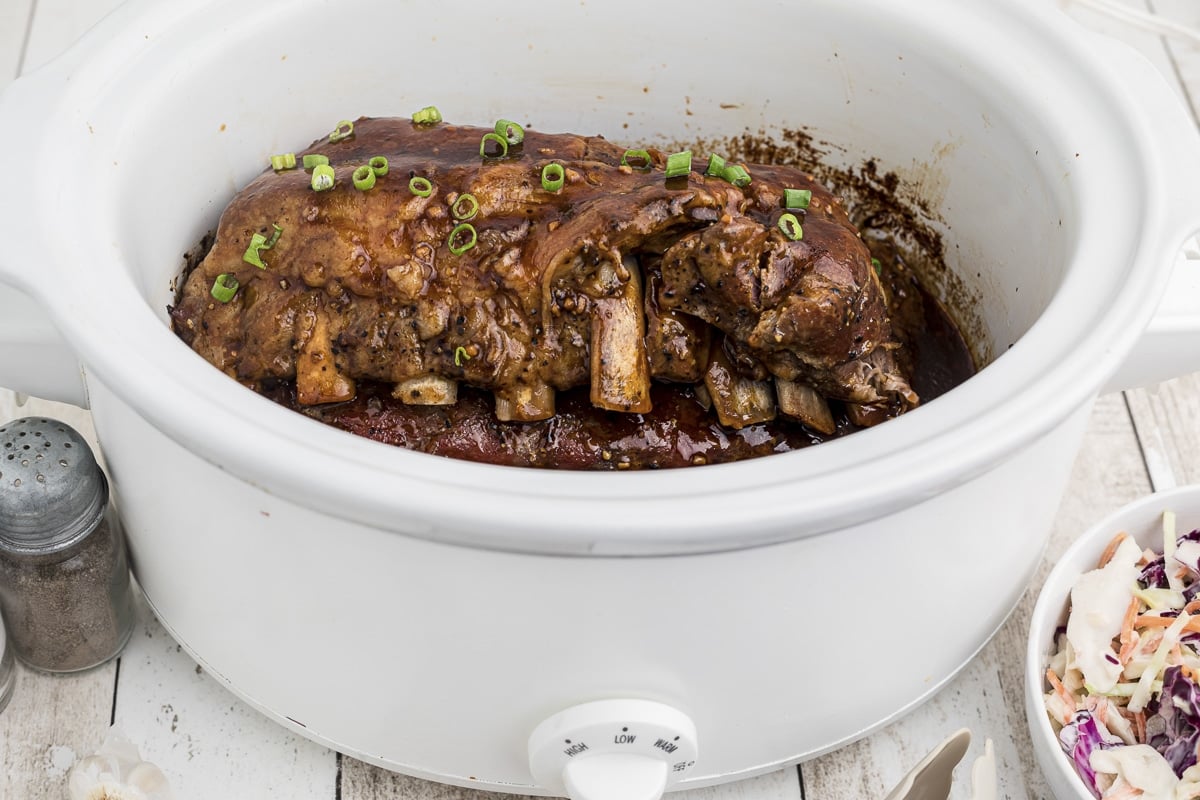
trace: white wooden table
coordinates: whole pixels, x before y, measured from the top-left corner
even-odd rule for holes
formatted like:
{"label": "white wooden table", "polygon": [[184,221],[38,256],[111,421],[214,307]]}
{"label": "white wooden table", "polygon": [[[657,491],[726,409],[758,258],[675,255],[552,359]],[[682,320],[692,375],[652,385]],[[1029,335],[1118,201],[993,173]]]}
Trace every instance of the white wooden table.
{"label": "white wooden table", "polygon": [[[164,768],[179,798],[281,798],[310,800],[487,800],[486,794],[433,784],[386,772],[297,737],[258,714],[216,683],[171,639],[143,606],[138,630],[119,659],[85,674],[55,678],[20,668],[13,702],[0,717],[0,799],[65,798],[65,775],[77,759],[95,750],[110,725],[116,722],[140,747],[144,757]],[[1022,701],[1021,670],[1027,620],[1040,580],[1036,579],[1011,619],[979,656],[935,698],[890,727],[837,752],[793,768],[730,785],[686,792],[678,800],[741,798],[748,800],[881,800],[906,771],[950,731],[966,726],[976,735],[951,797],[961,800],[968,796],[966,763],[982,753],[984,736],[994,739],[1002,797],[1035,799],[1051,797],[1030,751]],[[1153,490],[1200,480],[1200,373],[1150,388],[1103,396],[1096,402],[1086,438],[1053,530],[1039,579],[1076,534],[1112,509]],[[0,0],[0,86],[54,57],[119,0]],[[1118,25],[1092,12],[1076,9],[1079,20],[1130,41],[1164,71],[1194,114],[1200,105],[1200,47],[1181,39],[1168,40]],[[82,410],[35,400],[19,408],[12,393],[0,389],[0,421],[30,414],[53,413],[90,434],[90,420]],[[1192,0],[1126,0],[1130,5],[1200,28],[1200,4]]]}

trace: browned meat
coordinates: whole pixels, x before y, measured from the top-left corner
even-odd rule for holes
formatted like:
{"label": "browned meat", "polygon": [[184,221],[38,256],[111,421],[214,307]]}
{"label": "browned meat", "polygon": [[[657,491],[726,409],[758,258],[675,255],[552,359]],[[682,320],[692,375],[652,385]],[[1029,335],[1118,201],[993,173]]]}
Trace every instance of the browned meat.
{"label": "browned meat", "polygon": [[[350,401],[360,382],[384,382],[404,404],[454,404],[460,383],[492,392],[499,420],[532,421],[554,416],[556,392],[589,385],[591,404],[610,411],[645,413],[653,407],[651,380],[695,384],[696,395],[713,405],[723,424],[736,428],[771,419],[778,409],[818,430],[832,425],[826,399],[842,400],[862,424],[910,409],[918,400],[901,365],[883,291],[866,248],[835,197],[797,170],[774,166],[748,166],[753,181],[742,189],[719,177],[706,177],[700,158],[687,178],[664,179],[665,154],[652,150],[649,169],[622,165],[624,149],[599,138],[533,132],[503,158],[480,157],[484,129],[395,119],[359,119],[349,139],[317,142],[302,154],[325,154],[337,176],[332,190],[313,191],[310,169],[266,170],[236,197],[222,215],[212,250],[184,281],[171,317],[178,333],[200,356],[255,389],[294,379],[296,403],[307,406]],[[811,206],[798,212],[804,235],[794,242],[778,227],[785,187],[812,191]],[[368,191],[355,188],[350,175],[377,155],[387,157],[388,169]],[[260,253],[263,269],[243,259],[254,233],[270,238],[278,225],[279,239]],[[226,303],[214,298],[211,287],[222,273],[236,278],[240,287]],[[547,164],[561,164],[566,182],[557,192],[542,187],[541,172]],[[409,189],[411,177],[428,179],[433,192],[424,198]]]}

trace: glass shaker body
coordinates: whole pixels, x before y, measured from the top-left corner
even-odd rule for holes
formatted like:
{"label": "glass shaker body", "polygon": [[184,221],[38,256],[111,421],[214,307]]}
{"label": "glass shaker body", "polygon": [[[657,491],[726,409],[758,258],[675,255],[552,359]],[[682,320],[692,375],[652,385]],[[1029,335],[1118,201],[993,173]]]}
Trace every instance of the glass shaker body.
{"label": "glass shaker body", "polygon": [[25,418],[0,425],[0,608],[14,655],[31,667],[50,672],[71,672],[91,668],[114,657],[129,639],[135,619],[134,598],[122,525],[109,499],[108,482],[85,440],[70,425],[48,418]]}
{"label": "glass shaker body", "polygon": [[18,659],[30,666],[48,672],[74,672],[100,665],[118,654],[130,637],[136,616],[127,552],[119,520],[110,505],[95,527],[77,539],[47,552],[14,553],[0,545],[0,604],[9,628],[9,642]]}

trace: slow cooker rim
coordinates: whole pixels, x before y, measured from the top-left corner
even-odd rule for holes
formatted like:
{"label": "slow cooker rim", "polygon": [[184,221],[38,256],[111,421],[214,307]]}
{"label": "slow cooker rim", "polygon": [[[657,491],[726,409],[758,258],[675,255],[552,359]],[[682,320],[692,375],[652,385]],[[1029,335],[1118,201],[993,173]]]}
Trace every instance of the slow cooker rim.
{"label": "slow cooker rim", "polygon": [[[454,511],[462,520],[453,527],[485,528],[480,535],[463,536],[435,526],[428,531],[432,538],[448,537],[475,545],[522,549],[519,541],[496,541],[487,535],[485,516],[472,511],[472,506],[487,506],[478,500],[491,495],[514,503],[518,498],[509,480],[499,481],[509,485],[497,490],[488,485],[499,469],[511,474],[511,468],[457,462],[454,470],[466,477],[447,480],[446,469],[432,469],[434,457],[387,448],[322,426],[310,420],[301,420],[309,427],[299,428],[300,419],[283,419],[280,409],[238,402],[252,411],[246,420],[236,420],[231,445],[216,447],[204,423],[195,424],[193,416],[175,413],[168,398],[201,391],[212,409],[227,405],[225,377],[203,364],[210,374],[202,375],[187,361],[164,368],[162,361],[145,359],[145,353],[127,354],[115,361],[87,335],[86,314],[59,314],[58,321],[84,356],[83,361],[105,385],[155,426],[210,462],[263,485],[258,469],[263,461],[258,448],[248,444],[267,434],[272,451],[329,457],[347,467],[363,467],[360,457],[386,467],[382,470],[419,488],[414,494],[424,500],[420,487],[434,485],[458,490],[465,500],[474,496],[474,502],[452,508],[431,509],[422,517],[437,518],[436,511]],[[635,505],[664,502],[674,494],[687,499],[713,495],[716,488],[728,482],[737,484],[720,494],[778,489],[783,482],[794,480],[790,475],[803,471],[793,466],[802,458],[818,463],[831,462],[849,448],[862,449],[860,442],[891,441],[890,449],[868,467],[853,466],[861,474],[880,477],[879,485],[889,484],[888,492],[875,492],[871,503],[858,502],[859,517],[881,513],[909,500],[916,488],[946,488],[983,471],[1026,442],[1057,424],[1096,391],[1106,376],[1107,367],[1093,362],[1083,366],[1087,379],[1066,384],[1075,391],[1055,394],[1056,403],[1039,415],[1014,413],[1011,402],[1004,417],[1020,420],[1006,438],[975,435],[966,437],[983,443],[968,454],[957,454],[955,475],[951,476],[939,465],[940,480],[931,481],[929,474],[936,459],[925,459],[924,470],[895,468],[915,459],[897,451],[911,452],[911,448],[932,450],[932,443],[945,443],[951,434],[946,430],[933,437],[910,432],[932,405],[876,430],[863,432],[848,440],[830,443],[803,453],[770,456],[770,464],[749,463],[703,467],[694,478],[688,469],[687,491],[681,491],[682,476],[665,472],[634,475],[589,475],[552,473],[532,482],[552,491],[588,489],[586,497],[574,497],[575,502],[604,502],[613,499],[597,489],[621,487],[615,494]],[[379,504],[378,496],[363,497],[362,487],[342,482],[335,491],[314,494],[299,488],[291,489],[292,499],[320,508],[358,506],[353,500],[361,499]],[[299,473],[304,471],[295,458],[276,458],[275,480],[267,481],[274,487],[303,485]],[[139,396],[137,376],[149,374],[173,381],[176,391]],[[959,422],[969,434],[982,434],[997,427],[998,412]],[[755,537],[722,535],[698,544],[701,549],[747,546]],[[810,513],[808,529],[814,532],[837,524],[848,516],[827,509],[824,514]],[[1106,352],[1122,350],[1111,345],[1120,338],[1113,324],[1108,338],[1094,348]],[[527,505],[545,502],[544,490],[524,495],[521,501]],[[627,529],[632,537],[641,537],[651,533],[636,526],[636,512]],[[820,481],[804,480],[824,486],[847,468],[844,464]],[[292,439],[299,431],[308,441],[302,446]],[[657,541],[666,542],[662,529],[653,532]],[[1133,308],[1128,317],[1149,317]],[[760,477],[778,472],[766,483]],[[682,531],[678,535],[695,535],[695,530]],[[637,491],[621,496],[632,485]],[[153,320],[161,333],[161,320]],[[277,424],[255,425],[269,420]]]}

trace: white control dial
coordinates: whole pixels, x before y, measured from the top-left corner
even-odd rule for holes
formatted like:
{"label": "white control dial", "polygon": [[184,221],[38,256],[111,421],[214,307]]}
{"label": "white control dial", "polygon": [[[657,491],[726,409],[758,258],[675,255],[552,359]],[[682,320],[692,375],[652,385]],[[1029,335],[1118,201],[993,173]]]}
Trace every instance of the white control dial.
{"label": "white control dial", "polygon": [[541,722],[529,739],[530,766],[533,777],[541,788],[579,800],[657,800],[673,784],[686,777],[695,765],[697,754],[696,727],[689,717],[673,707],[653,701],[634,699],[614,699],[590,702],[568,708]]}

